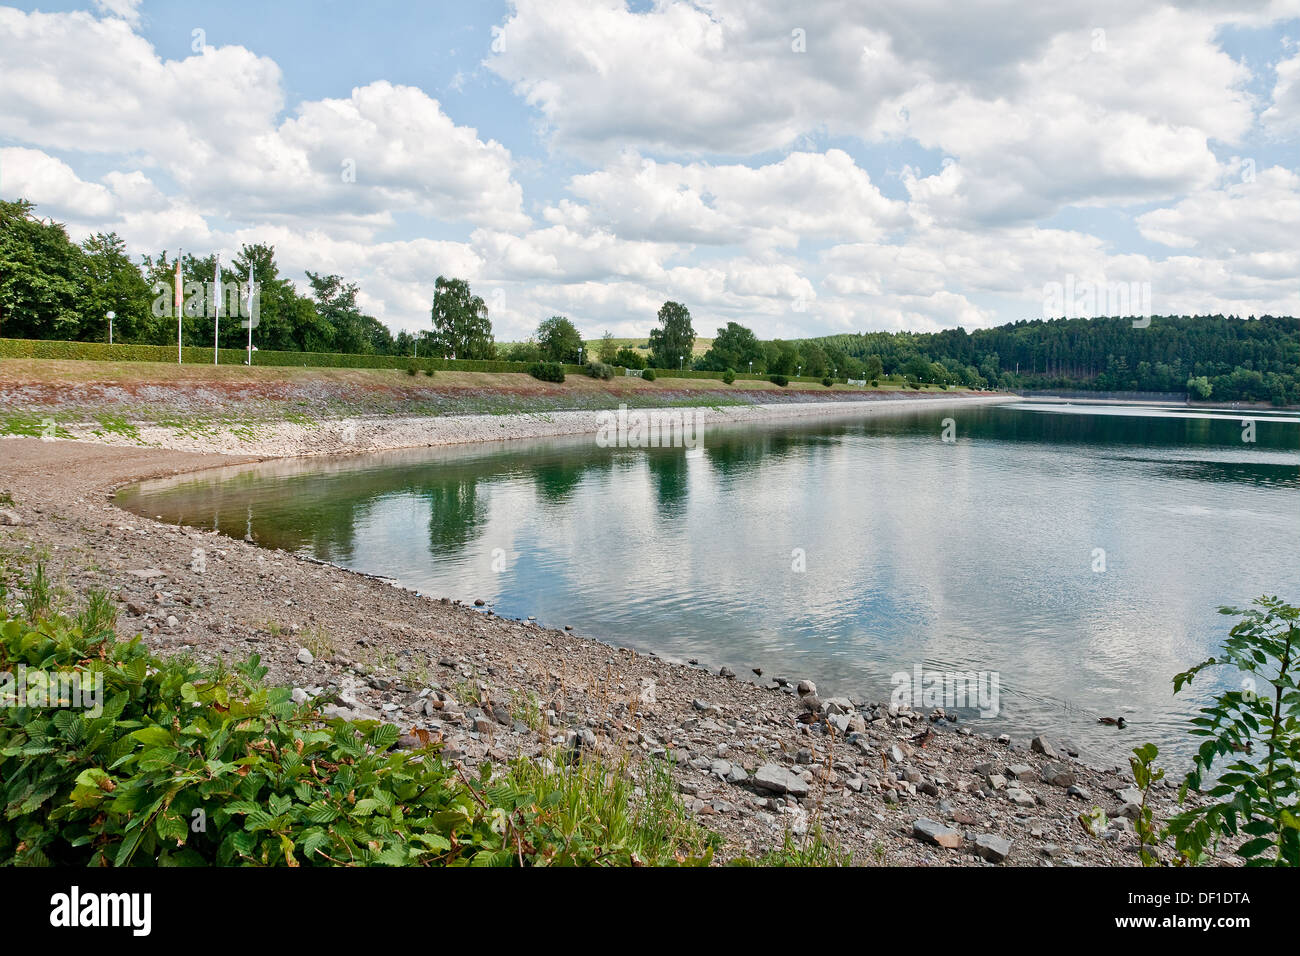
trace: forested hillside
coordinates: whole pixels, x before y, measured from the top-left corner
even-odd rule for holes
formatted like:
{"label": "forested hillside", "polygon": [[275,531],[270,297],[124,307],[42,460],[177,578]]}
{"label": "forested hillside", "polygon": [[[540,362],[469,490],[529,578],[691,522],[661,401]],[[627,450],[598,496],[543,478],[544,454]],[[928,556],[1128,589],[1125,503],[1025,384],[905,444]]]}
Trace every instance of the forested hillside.
{"label": "forested hillside", "polygon": [[1277,404],[1300,403],[1300,318],[1266,316],[1246,319],[1220,316],[1155,316],[1135,326],[1132,318],[1059,319],[1029,320],[968,333],[961,328],[932,333],[871,333],[838,335],[815,340],[823,347],[862,360],[878,355],[886,372],[901,370],[918,357],[942,366],[962,380],[976,373],[990,384],[1008,387],[1114,390],[1179,391],[1190,389],[1195,397],[1232,401],[1273,401]]}

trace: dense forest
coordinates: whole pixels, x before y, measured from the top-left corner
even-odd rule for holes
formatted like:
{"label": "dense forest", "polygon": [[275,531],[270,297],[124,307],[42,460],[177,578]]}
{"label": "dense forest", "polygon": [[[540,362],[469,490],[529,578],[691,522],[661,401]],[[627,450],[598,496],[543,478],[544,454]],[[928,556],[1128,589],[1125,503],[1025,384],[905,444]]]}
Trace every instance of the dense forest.
{"label": "dense forest", "polygon": [[[695,331],[686,305],[666,301],[650,337],[650,365],[677,369],[685,359],[693,369],[872,380],[887,377],[979,387],[1189,392],[1194,398],[1300,404],[1300,320],[1292,317],[1157,316],[1136,325],[1131,318],[1029,320],[972,332],[959,328],[933,333],[856,333],[793,341],[759,341],[751,330],[733,321],[720,329],[708,352],[692,360]],[[116,233],[99,233],[76,245],[61,224],[37,217],[33,203],[0,201],[0,337],[107,341],[109,310],[114,312],[114,342],[164,345],[176,342],[177,324],[171,306],[176,263],[165,251],[133,263]],[[466,358],[577,361],[583,343],[573,322],[561,315],[545,319],[529,342],[497,346],[485,303],[460,279],[437,277],[428,330],[395,334],[358,306],[358,286],[337,275],[307,272],[309,296],[280,274],[273,246],[251,243],[223,268],[223,281],[245,282],[251,271],[256,274],[259,309],[254,342],[259,349],[393,355],[436,354]],[[197,307],[182,309],[182,331],[186,345],[211,345],[213,321],[200,299]],[[214,281],[215,257],[186,254],[181,259],[182,281],[188,289]],[[609,337],[585,354],[615,364],[645,364],[647,358],[636,350],[614,346]],[[220,325],[221,346],[243,348],[249,332],[232,316]]]}
{"label": "dense forest", "polygon": [[1246,319],[1218,316],[1153,316],[1135,326],[1131,318],[1037,319],[969,332],[959,328],[933,333],[872,333],[841,335],[814,340],[824,348],[863,360],[875,354],[881,358],[886,371],[901,369],[917,355],[947,368],[959,381],[978,377],[1004,388],[1127,390],[1192,393],[1193,397],[1227,401],[1271,401],[1275,404],[1300,404],[1300,318],[1265,316]]}

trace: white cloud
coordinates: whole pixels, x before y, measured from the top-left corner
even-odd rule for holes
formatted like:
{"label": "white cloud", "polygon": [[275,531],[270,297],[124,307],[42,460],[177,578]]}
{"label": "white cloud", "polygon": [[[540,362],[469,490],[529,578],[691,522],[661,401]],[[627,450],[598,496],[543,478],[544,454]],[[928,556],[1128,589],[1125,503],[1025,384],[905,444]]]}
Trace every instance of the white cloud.
{"label": "white cloud", "polygon": [[1300,51],[1293,56],[1280,62],[1276,69],[1276,81],[1272,93],[1272,104],[1261,114],[1261,122],[1270,132],[1279,137],[1290,136],[1300,134]]}
{"label": "white cloud", "polygon": [[335,218],[340,224],[373,228],[391,223],[394,209],[407,209],[448,220],[515,228],[527,225],[520,187],[512,181],[510,153],[498,143],[481,141],[473,129],[458,126],[422,91],[381,81],[353,90],[349,98],[306,101],[281,123],[285,95],[279,65],[238,46],[208,47],[182,60],[165,60],[124,21],[76,14],[31,14],[0,7],[0,123],[11,138],[47,149],[127,155],[143,166],[161,168],[194,199],[218,205],[226,215],[259,215],[279,220]]}
{"label": "white cloud", "polygon": [[658,163],[629,153],[612,166],[572,178],[570,191],[588,204],[579,208],[567,200],[543,213],[551,221],[607,227],[626,237],[717,245],[797,246],[802,239],[869,239],[908,222],[905,204],[885,198],[846,152],[833,148],[824,153],[794,153],[777,162],[762,166]]}

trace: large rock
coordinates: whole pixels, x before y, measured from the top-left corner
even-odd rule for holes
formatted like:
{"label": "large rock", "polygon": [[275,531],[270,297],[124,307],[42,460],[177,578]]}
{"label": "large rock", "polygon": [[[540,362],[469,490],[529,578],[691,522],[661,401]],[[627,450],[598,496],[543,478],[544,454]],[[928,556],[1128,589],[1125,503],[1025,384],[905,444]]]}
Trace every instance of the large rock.
{"label": "large rock", "polygon": [[1011,788],[1006,791],[1006,798],[1014,805],[1027,808],[1036,806],[1037,801],[1034,795],[1030,792],[1020,788]]}
{"label": "large rock", "polygon": [[927,818],[920,818],[913,823],[913,834],[924,841],[932,844],[951,849],[959,848],[962,844],[962,838],[961,833],[941,823]]}
{"label": "large rock", "polygon": [[1003,862],[1009,855],[1011,847],[1010,841],[994,834],[986,834],[977,836],[975,842],[975,849],[977,854],[984,859],[996,863]]}
{"label": "large rock", "polygon": [[759,767],[752,779],[753,784],[759,788],[782,794],[789,794],[796,797],[806,796],[809,791],[808,783],[796,774],[789,770],[776,764],[769,763]]}
{"label": "large rock", "polygon": [[11,526],[19,526],[23,524],[23,520],[17,512],[7,509],[0,509],[0,525]]}
{"label": "large rock", "polygon": [[1066,788],[1074,785],[1077,781],[1076,775],[1065,766],[1057,763],[1045,763],[1042,769],[1042,781],[1051,785]]}
{"label": "large rock", "polygon": [[1057,753],[1051,743],[1046,737],[1040,735],[1033,738],[1031,742],[1031,749],[1033,752],[1040,753],[1050,759],[1057,759]]}

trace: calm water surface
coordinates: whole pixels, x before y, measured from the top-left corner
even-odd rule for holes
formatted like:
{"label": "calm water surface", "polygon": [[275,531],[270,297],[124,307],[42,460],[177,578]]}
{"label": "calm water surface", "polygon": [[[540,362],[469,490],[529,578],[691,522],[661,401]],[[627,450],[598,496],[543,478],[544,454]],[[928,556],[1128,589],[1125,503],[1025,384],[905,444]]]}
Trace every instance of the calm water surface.
{"label": "calm water surface", "polygon": [[[373,454],[342,461],[275,463],[138,486],[121,493],[121,503],[139,513],[242,537],[250,529],[260,543],[385,576],[430,595],[487,600],[499,614],[574,626],[579,633],[739,672],[815,679],[821,689],[884,698],[893,672],[927,668],[994,671],[1000,675],[1001,715],[980,723],[990,732],[1051,730],[1100,755],[1117,759],[1145,739],[1186,755],[1185,719],[1218,687],[1200,682],[1175,701],[1170,677],[1213,652],[1230,624],[1215,608],[1269,593],[1300,602],[1300,424],[1295,416],[1256,416],[1255,442],[1244,442],[1241,417],[1224,412],[1017,403],[763,428],[709,430],[703,451],[602,449],[590,438]],[[1122,733],[1095,723],[1098,715],[1126,715],[1130,726]],[[956,442],[939,440],[946,417],[954,418]]]}

